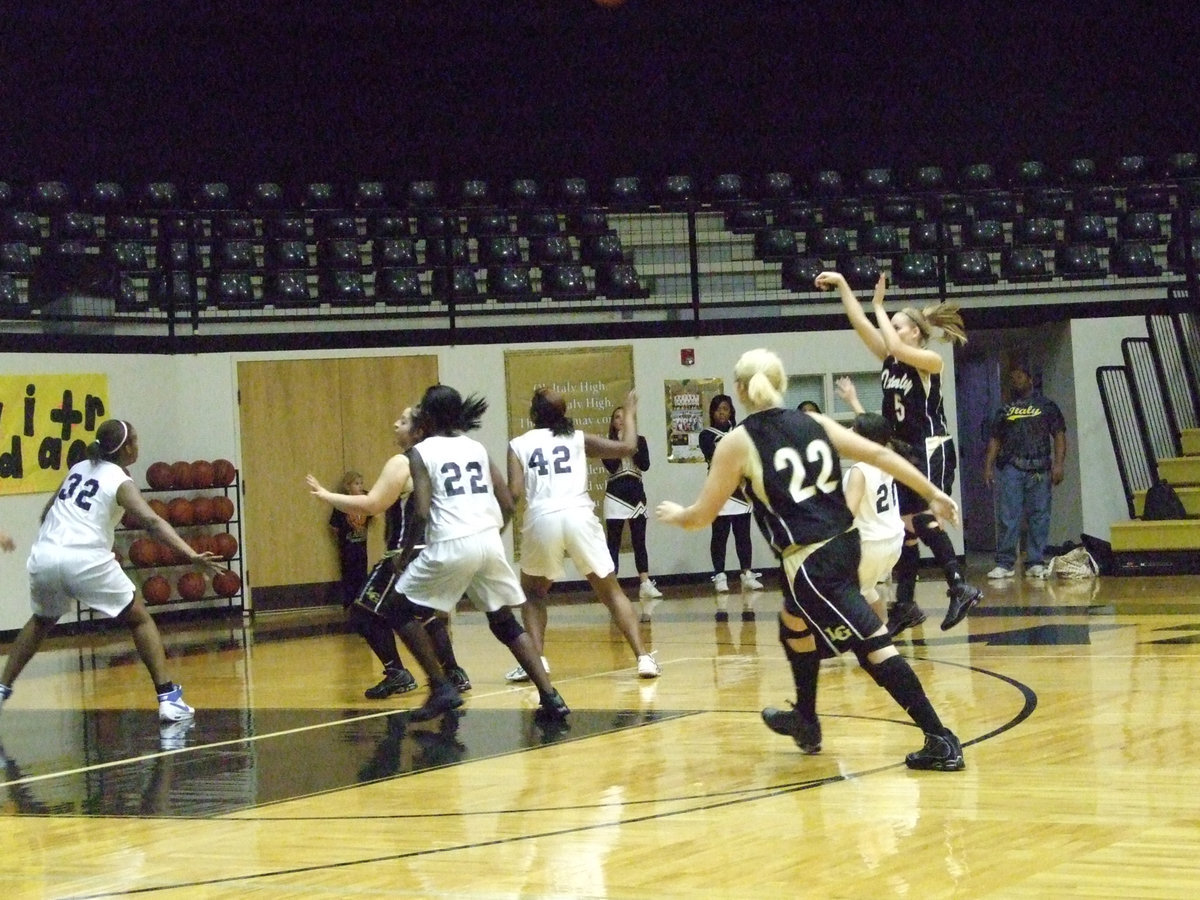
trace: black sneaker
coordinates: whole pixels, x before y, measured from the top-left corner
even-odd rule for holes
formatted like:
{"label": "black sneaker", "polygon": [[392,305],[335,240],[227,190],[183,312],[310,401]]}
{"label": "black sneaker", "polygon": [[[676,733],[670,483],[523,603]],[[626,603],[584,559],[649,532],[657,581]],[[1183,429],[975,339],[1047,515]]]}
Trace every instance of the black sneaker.
{"label": "black sneaker", "polygon": [[542,695],[541,703],[536,712],[539,717],[562,719],[570,713],[569,707],[555,688],[550,695]]}
{"label": "black sneaker", "polygon": [[456,666],[447,669],[445,673],[447,677],[460,693],[471,691],[472,685],[467,674],[463,668]]}
{"label": "black sneaker", "polygon": [[364,696],[369,699],[382,699],[397,693],[406,693],[416,689],[417,684],[411,672],[402,668],[397,670],[385,670],[383,679],[379,683],[365,691]]}
{"label": "black sneaker", "polygon": [[982,598],[982,591],[964,581],[959,581],[948,589],[949,604],[948,611],[941,625],[941,630],[948,630],[957,625]]}
{"label": "black sneaker", "polygon": [[775,733],[791,737],[804,754],[818,754],[821,749],[821,729],[819,720],[805,721],[794,708],[786,711],[771,706],[762,710],[762,720]]}
{"label": "black sneaker", "polygon": [[925,734],[925,742],[923,748],[906,756],[906,764],[908,768],[916,770],[960,771],[966,768],[961,744],[958,738],[951,732],[947,732],[943,735]]}
{"label": "black sneaker", "polygon": [[422,706],[409,712],[408,717],[410,721],[424,721],[435,718],[450,710],[462,706],[463,700],[458,690],[450,681],[444,681],[431,689],[429,695]]}
{"label": "black sneaker", "polygon": [[887,632],[889,638],[893,638],[905,630],[920,625],[926,621],[926,616],[916,603],[897,603],[888,610]]}

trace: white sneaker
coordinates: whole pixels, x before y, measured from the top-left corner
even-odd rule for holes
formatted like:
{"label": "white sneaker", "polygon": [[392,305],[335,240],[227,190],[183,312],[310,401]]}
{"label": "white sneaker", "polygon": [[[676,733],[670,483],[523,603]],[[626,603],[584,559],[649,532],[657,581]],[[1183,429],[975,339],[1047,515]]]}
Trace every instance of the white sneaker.
{"label": "white sneaker", "polygon": [[161,722],[178,722],[194,717],[195,709],[191,707],[182,699],[182,687],[176,683],[171,690],[157,695],[159,703],[159,718]]}
{"label": "white sneaker", "polygon": [[641,581],[639,589],[639,598],[643,600],[652,599],[660,599],[664,596],[657,588],[655,584],[652,580]]}
{"label": "white sneaker", "polygon": [[1015,571],[1012,569],[1005,568],[1002,566],[998,565],[986,574],[986,578],[995,580],[1014,577]]}
{"label": "white sneaker", "polygon": [[1025,574],[1026,578],[1039,579],[1043,579],[1047,576],[1045,565],[1039,564],[1026,567]]}
{"label": "white sneaker", "polygon": [[727,573],[721,572],[712,577],[716,593],[727,593],[729,589],[728,584]]}
{"label": "white sneaker", "polygon": [[740,580],[743,591],[759,591],[763,590],[763,586],[761,582],[758,578],[758,573],[748,572],[741,573]]}
{"label": "white sneaker", "polygon": [[661,667],[657,664],[653,653],[639,656],[637,662],[638,675],[642,678],[658,678],[661,674]]}
{"label": "white sneaker", "polygon": [[[528,673],[522,666],[519,665],[504,676],[507,682],[524,682],[530,680]],[[546,658],[541,656],[542,665],[548,675],[550,671],[550,667]]]}
{"label": "white sneaker", "polygon": [[662,601],[658,599],[644,599],[639,601],[640,611],[639,620],[643,623],[650,623],[652,620],[652,615],[654,610]]}

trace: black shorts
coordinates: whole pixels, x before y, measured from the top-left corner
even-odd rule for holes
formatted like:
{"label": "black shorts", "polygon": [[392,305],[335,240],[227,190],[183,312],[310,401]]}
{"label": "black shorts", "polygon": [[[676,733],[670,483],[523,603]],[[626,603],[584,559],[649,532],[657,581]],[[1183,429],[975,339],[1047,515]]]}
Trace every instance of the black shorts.
{"label": "black shorts", "polygon": [[[913,448],[918,457],[910,460],[936,487],[949,495],[952,491],[957,465],[957,458],[954,442],[949,438],[936,447],[932,453],[928,453],[924,445]],[[928,502],[912,489],[897,480],[896,484],[901,516],[912,515],[928,509]]]}
{"label": "black shorts", "polygon": [[858,582],[858,567],[861,556],[861,545],[858,529],[851,529],[834,538],[809,555],[795,569],[786,556],[782,562],[784,574],[793,576],[783,580],[791,589],[785,592],[784,606],[787,611],[804,619],[816,637],[820,657],[827,658],[856,647],[861,641],[877,631],[883,624],[862,595]]}

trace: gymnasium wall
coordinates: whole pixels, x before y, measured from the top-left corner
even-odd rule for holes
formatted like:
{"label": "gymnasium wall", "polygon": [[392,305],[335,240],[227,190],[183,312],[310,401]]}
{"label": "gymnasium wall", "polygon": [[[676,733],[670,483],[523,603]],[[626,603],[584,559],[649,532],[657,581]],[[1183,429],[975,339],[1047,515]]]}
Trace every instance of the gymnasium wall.
{"label": "gymnasium wall", "polygon": [[[103,372],[108,376],[112,415],[132,420],[139,429],[142,455],[132,475],[143,486],[145,467],[156,459],[230,458],[241,467],[236,375],[238,361],[300,358],[436,354],[442,379],[465,393],[477,392],[489,398],[493,408],[477,435],[499,461],[503,461],[507,437],[504,407],[504,344],[474,346],[301,353],[209,354],[192,356],[75,354],[43,355],[13,353],[0,357],[0,374]],[[732,387],[732,367],[740,353],[752,346],[765,346],[780,352],[790,375],[877,371],[877,363],[848,328],[830,332],[601,342],[633,345],[635,379],[641,402],[640,431],[648,437],[654,460],[645,480],[652,507],[660,499],[692,500],[706,475],[703,464],[667,464],[664,381],[706,377],[724,377],[727,391]],[[1110,522],[1127,517],[1095,383],[1095,366],[1120,360],[1120,339],[1145,332],[1141,318],[1110,318],[1073,321],[1068,346],[1058,348],[1044,388],[1067,412],[1071,453],[1078,462],[1079,497],[1061,494],[1055,505],[1051,541],[1077,538],[1080,530],[1107,539]],[[0,556],[0,632],[18,628],[28,616],[27,581],[24,566],[46,495],[0,496],[0,526],[17,541],[17,552]],[[652,576],[708,573],[708,529],[684,533],[652,523],[647,531]],[[953,369],[949,348],[939,344],[949,361],[943,384],[951,430],[956,429]],[[755,567],[769,566],[769,551],[755,534]],[[369,482],[378,474],[381,459],[360,461]],[[695,350],[695,366],[681,365],[680,350]],[[252,592],[255,561],[249,554],[245,560]],[[622,560],[621,576],[633,574],[629,555]],[[564,349],[563,343],[530,344],[522,347]],[[296,492],[305,491],[302,471],[293,477]],[[397,397],[395,413],[416,398]],[[961,535],[954,538],[961,553]]]}

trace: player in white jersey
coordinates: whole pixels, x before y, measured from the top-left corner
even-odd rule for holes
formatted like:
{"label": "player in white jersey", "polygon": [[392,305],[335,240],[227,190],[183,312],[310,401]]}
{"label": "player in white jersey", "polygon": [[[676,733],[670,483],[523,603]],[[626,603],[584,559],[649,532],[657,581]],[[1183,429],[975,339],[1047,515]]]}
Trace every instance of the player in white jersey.
{"label": "player in white jersey", "polygon": [[[843,479],[843,491],[860,535],[862,551],[858,571],[860,590],[880,619],[886,620],[886,606],[876,586],[884,576],[889,576],[901,553],[905,530],[899,507],[896,484],[893,476],[868,462],[858,461],[846,470]],[[852,430],[878,444],[888,446],[891,430],[887,421],[880,414],[860,413],[855,419]]]}
{"label": "player in white jersey", "polygon": [[[450,613],[464,594],[486,615],[493,634],[506,645],[540,691],[540,714],[560,719],[570,710],[552,685],[532,641],[511,611],[526,602],[499,535],[511,516],[513,503],[505,482],[483,445],[464,434],[477,428],[488,403],[475,395],[464,400],[455,389],[441,384],[427,388],[417,412],[417,425],[426,436],[410,451],[416,526],[407,534],[400,559],[404,570],[395,587],[400,599],[397,609],[401,638],[430,678],[430,694],[423,706],[409,715],[416,720],[430,719],[462,704],[460,693],[447,678],[419,621],[428,615],[428,607]],[[416,554],[414,544],[423,523],[426,546]]]}
{"label": "player in white jersey", "polygon": [[[547,595],[554,580],[564,577],[563,558],[569,556],[608,610],[635,654],[639,676],[654,679],[662,672],[651,654],[646,652],[641,640],[636,613],[618,581],[605,536],[588,491],[587,456],[620,460],[637,452],[636,393],[630,390],[624,406],[624,423],[620,441],[578,431],[566,413],[566,401],[559,392],[541,386],[533,394],[529,418],[535,427],[510,441],[508,452],[508,486],[515,504],[523,495],[526,500],[521,543],[521,585],[529,601],[522,607],[523,622],[547,671],[549,667],[543,654],[547,614]],[[525,681],[530,676],[520,665],[505,676],[510,681]]]}
{"label": "player in white jersey", "polygon": [[49,498],[41,517],[41,525],[26,566],[30,578],[32,614],[13,643],[0,678],[0,704],[11,695],[13,683],[59,618],[69,611],[75,602],[119,621],[130,629],[134,644],[153,681],[158,696],[160,721],[171,724],[191,719],[195,711],[182,699],[182,688],[169,677],[164,648],[156,624],[113,554],[114,529],[127,511],[151,535],[193,563],[221,570],[214,553],[197,553],[147,503],[126,470],[138,457],[138,432],[127,421],[114,419],[102,423],[87,450],[88,458],[72,466],[58,491]]}

